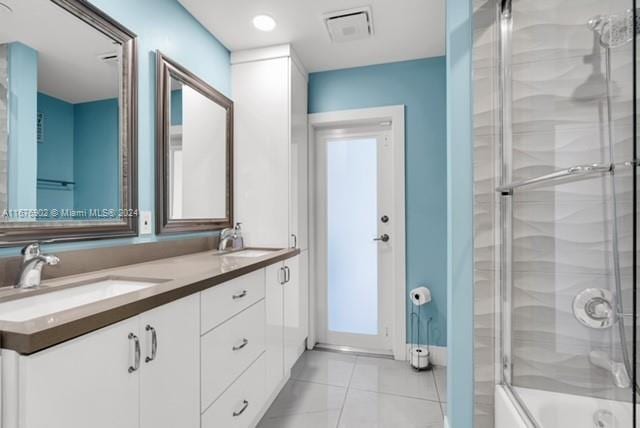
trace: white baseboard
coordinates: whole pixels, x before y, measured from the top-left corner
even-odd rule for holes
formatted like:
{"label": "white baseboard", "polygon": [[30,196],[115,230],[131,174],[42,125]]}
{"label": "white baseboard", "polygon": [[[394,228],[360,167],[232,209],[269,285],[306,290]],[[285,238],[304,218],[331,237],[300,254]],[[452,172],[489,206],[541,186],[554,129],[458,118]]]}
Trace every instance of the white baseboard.
{"label": "white baseboard", "polygon": [[444,428],[449,428],[448,418],[445,414],[444,419]]}
{"label": "white baseboard", "polygon": [[[438,346],[430,346],[431,359],[431,363],[438,366],[447,366],[447,348]],[[410,352],[411,347],[416,345],[407,344],[406,360],[409,360]],[[427,346],[421,345],[425,348]]]}

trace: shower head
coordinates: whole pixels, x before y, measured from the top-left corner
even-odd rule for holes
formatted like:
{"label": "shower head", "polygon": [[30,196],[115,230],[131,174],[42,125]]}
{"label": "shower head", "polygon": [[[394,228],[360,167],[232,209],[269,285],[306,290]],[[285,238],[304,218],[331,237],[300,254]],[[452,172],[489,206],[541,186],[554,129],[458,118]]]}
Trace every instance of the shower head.
{"label": "shower head", "polygon": [[632,41],[640,29],[640,18],[631,9],[622,14],[616,14],[604,16],[600,15],[594,17],[589,20],[587,24],[588,28],[598,34],[600,44],[606,48],[615,48],[623,46]]}

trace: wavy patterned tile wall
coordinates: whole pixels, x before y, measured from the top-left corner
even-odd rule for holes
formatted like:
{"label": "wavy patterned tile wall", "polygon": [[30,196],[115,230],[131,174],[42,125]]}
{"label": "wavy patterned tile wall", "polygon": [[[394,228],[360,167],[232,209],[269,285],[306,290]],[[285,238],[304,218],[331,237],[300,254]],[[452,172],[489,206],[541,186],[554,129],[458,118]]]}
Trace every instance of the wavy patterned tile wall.
{"label": "wavy patterned tile wall", "polygon": [[494,428],[494,391],[497,373],[496,326],[498,306],[496,302],[496,290],[498,274],[497,266],[498,248],[495,239],[498,210],[498,201],[494,190],[497,184],[498,168],[497,160],[498,156],[498,81],[497,77],[498,49],[497,4],[496,0],[474,0],[474,45],[473,50],[474,106],[474,289],[475,308],[474,323],[475,427],[480,428]]}
{"label": "wavy patterned tile wall", "polygon": [[[572,304],[575,295],[586,288],[615,289],[613,250],[614,218],[617,222],[624,301],[631,305],[633,186],[630,170],[619,169],[616,174],[553,186],[533,188],[516,192],[513,199],[512,382],[517,386],[621,400],[631,400],[631,390],[616,388],[609,372],[591,365],[588,356],[592,350],[602,350],[621,362],[621,341],[617,329],[595,330],[583,326],[573,317]],[[624,12],[631,7],[631,0],[513,0],[512,73],[512,175],[514,180],[529,178],[576,165],[610,161],[609,147],[612,143],[615,163],[631,160],[633,151],[632,109],[633,53],[629,45],[610,51],[612,123],[610,130],[607,111],[606,53],[586,24],[592,16]],[[494,190],[499,180],[498,84],[498,48],[497,0],[476,0],[474,4],[476,29],[474,44],[475,213],[476,377],[477,427],[494,426],[488,407],[499,368],[496,363],[498,271],[498,200]]]}

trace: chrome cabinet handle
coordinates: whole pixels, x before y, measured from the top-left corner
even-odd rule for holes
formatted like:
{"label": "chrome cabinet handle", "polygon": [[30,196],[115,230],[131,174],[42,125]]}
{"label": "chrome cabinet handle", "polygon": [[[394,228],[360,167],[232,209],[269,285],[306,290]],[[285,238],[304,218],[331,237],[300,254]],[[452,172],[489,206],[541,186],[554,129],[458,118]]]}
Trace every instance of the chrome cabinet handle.
{"label": "chrome cabinet handle", "polygon": [[243,400],[243,404],[242,408],[238,411],[234,411],[233,414],[234,417],[240,416],[247,408],[249,404],[250,403],[246,400]]}
{"label": "chrome cabinet handle", "polygon": [[247,346],[248,342],[249,342],[248,339],[244,338],[243,338],[240,345],[236,345],[232,347],[233,352],[234,351],[237,351]]}
{"label": "chrome cabinet handle", "polygon": [[246,291],[248,290],[244,290],[239,293],[232,295],[232,299],[235,300],[240,299],[246,296],[248,292]]}
{"label": "chrome cabinet handle", "polygon": [[156,359],[157,353],[157,349],[158,345],[156,329],[150,325],[147,325],[145,329],[147,332],[151,332],[152,342],[152,349],[150,358],[148,355],[145,359],[145,362],[148,363]]}
{"label": "chrome cabinet handle", "polygon": [[292,248],[297,248],[297,235],[295,234],[291,234],[291,236],[293,239],[293,244]]}
{"label": "chrome cabinet handle", "polygon": [[134,342],[134,364],[128,368],[128,373],[132,373],[136,371],[140,368],[140,363],[141,351],[139,338],[133,333],[129,333],[128,339]]}
{"label": "chrome cabinet handle", "polygon": [[374,238],[373,240],[376,241],[388,242],[390,239],[389,235],[388,234],[384,234],[379,237]]}
{"label": "chrome cabinet handle", "polygon": [[286,283],[290,282],[290,268],[287,266],[284,267],[285,277],[285,283]]}
{"label": "chrome cabinet handle", "polygon": [[286,283],[286,272],[285,267],[281,267],[280,270],[281,275],[280,284],[283,285]]}

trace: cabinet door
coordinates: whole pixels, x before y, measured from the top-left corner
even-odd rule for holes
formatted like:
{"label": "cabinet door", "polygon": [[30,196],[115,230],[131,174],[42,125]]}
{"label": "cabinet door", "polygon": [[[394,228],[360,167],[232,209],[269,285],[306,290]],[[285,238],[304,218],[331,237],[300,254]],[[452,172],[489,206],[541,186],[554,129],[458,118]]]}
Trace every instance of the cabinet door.
{"label": "cabinet door", "polygon": [[285,265],[288,269],[289,273],[289,281],[285,283],[283,288],[284,294],[284,365],[285,373],[289,371],[304,350],[303,343],[306,337],[307,323],[307,312],[306,293],[302,286],[300,255],[285,261]]}
{"label": "cabinet door", "polygon": [[[143,340],[141,368],[140,373],[141,402],[140,409],[140,428],[199,428],[200,416],[200,364],[199,293],[157,308],[140,315],[140,329]],[[153,329],[155,329],[157,346],[155,356],[153,354]]]}
{"label": "cabinet door", "polygon": [[307,79],[304,73],[299,70],[295,63],[291,60],[291,139],[290,194],[290,232],[292,236],[291,247],[295,246],[303,250],[307,249],[308,243],[308,200],[307,196],[308,178],[308,148],[307,95],[308,91],[307,84]]}
{"label": "cabinet door", "polygon": [[287,248],[290,242],[289,223],[289,143],[290,134],[289,115],[289,58],[279,58],[232,65],[232,82],[234,98],[234,116],[235,120],[234,137],[234,181],[235,191],[234,196],[236,221],[243,223],[243,232],[246,245],[278,248]]}
{"label": "cabinet door", "polygon": [[138,336],[138,316],[29,356],[20,357],[19,377],[20,381],[20,428],[137,428],[139,423],[139,371],[129,372],[129,367],[133,364],[135,352],[134,341],[129,339],[130,332]]}
{"label": "cabinet door", "polygon": [[284,344],[283,317],[283,263],[277,263],[268,267],[266,271],[266,293],[265,297],[266,309],[266,338],[265,342],[266,354],[266,387],[267,395],[270,395],[280,384],[284,378],[284,371],[283,348]]}

